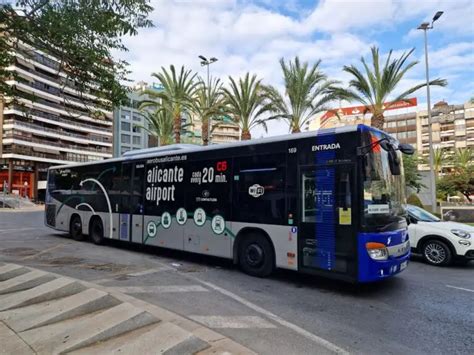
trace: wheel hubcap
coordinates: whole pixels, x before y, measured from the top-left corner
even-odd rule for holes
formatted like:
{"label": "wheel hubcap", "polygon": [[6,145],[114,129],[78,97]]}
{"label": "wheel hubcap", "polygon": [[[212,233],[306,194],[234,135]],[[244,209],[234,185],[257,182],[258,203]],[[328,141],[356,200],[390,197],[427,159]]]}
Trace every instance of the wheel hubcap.
{"label": "wheel hubcap", "polygon": [[446,253],[443,247],[440,245],[436,243],[429,243],[425,248],[425,255],[428,260],[433,263],[438,264],[442,263],[445,259],[446,257]]}
{"label": "wheel hubcap", "polygon": [[248,264],[252,266],[258,266],[263,263],[264,257],[264,252],[262,248],[258,245],[256,244],[252,244],[247,247],[246,252],[246,259]]}

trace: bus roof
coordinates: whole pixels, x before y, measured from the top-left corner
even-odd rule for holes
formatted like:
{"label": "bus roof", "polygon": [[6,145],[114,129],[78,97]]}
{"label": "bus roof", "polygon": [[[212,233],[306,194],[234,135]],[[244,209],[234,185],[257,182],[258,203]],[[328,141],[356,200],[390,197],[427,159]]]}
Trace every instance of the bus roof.
{"label": "bus roof", "polygon": [[167,146],[137,150],[135,153],[128,153],[120,157],[96,161],[80,163],[66,164],[50,167],[50,169],[55,169],[101,164],[108,162],[130,161],[140,159],[152,158],[169,155],[185,154],[200,151],[209,151],[235,147],[245,146],[292,140],[301,139],[324,134],[335,134],[359,131],[364,131],[369,130],[378,131],[386,135],[386,133],[375,128],[361,124],[333,128],[321,129],[313,131],[282,135],[244,141],[229,143],[204,146],[189,144],[178,144]]}

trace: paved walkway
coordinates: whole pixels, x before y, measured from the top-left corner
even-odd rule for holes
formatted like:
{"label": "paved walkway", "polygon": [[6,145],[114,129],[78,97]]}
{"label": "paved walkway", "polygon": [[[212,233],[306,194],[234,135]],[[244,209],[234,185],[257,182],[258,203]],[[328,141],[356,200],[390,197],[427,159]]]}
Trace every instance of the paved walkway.
{"label": "paved walkway", "polygon": [[63,353],[86,354],[179,354],[253,354],[253,352],[228,338],[192,321],[164,309],[102,286],[14,264],[0,264],[0,354],[58,354]]}

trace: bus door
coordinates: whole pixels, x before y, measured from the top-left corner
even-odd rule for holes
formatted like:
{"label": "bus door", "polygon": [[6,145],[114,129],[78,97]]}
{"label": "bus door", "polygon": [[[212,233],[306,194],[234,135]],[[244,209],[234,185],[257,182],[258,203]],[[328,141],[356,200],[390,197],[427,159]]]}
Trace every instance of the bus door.
{"label": "bus door", "polygon": [[143,227],[143,195],[144,163],[136,162],[127,162],[122,164],[120,205],[119,228],[119,240],[130,241],[138,243],[142,243]]}
{"label": "bus door", "polygon": [[356,169],[355,164],[330,164],[305,167],[299,169],[300,216],[299,227],[299,259],[301,268],[340,272],[346,274],[356,274],[357,251],[356,245],[356,223],[354,207],[354,176]]}

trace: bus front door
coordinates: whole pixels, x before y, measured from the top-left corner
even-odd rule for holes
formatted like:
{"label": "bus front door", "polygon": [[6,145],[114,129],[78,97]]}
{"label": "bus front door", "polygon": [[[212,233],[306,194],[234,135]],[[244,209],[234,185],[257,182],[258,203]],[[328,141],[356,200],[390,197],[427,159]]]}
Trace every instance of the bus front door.
{"label": "bus front door", "polygon": [[300,168],[300,189],[300,205],[299,242],[300,267],[305,268],[339,272],[346,274],[351,272],[350,264],[355,262],[356,251],[355,229],[352,224],[354,211],[352,207],[353,195],[353,176],[356,166],[352,164],[335,164],[333,165],[322,165]]}

